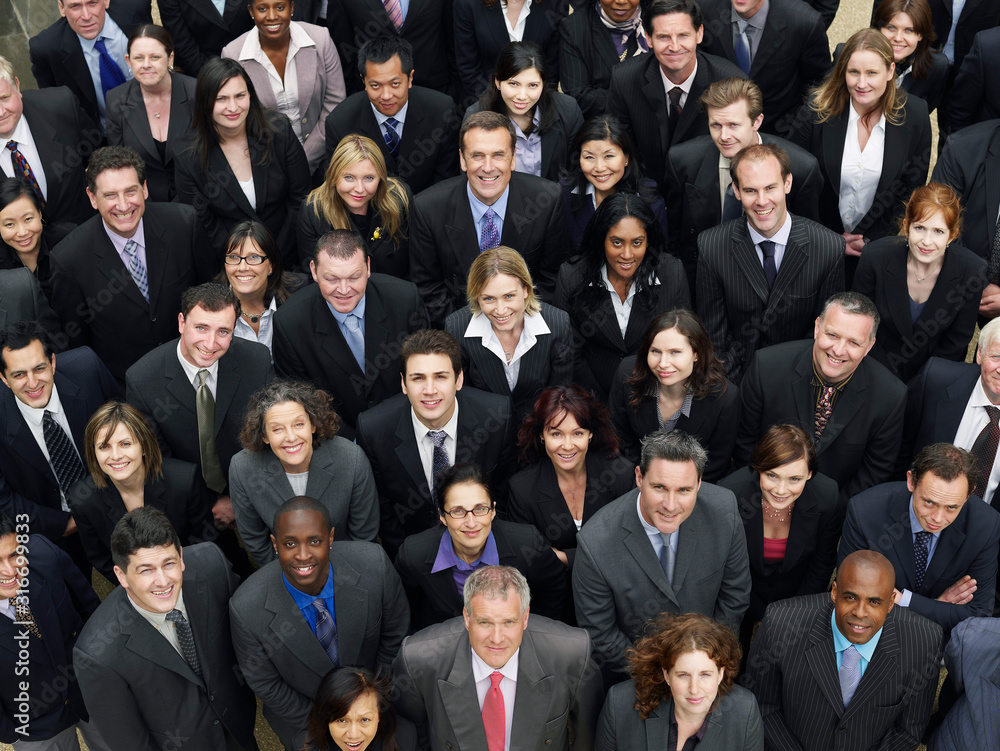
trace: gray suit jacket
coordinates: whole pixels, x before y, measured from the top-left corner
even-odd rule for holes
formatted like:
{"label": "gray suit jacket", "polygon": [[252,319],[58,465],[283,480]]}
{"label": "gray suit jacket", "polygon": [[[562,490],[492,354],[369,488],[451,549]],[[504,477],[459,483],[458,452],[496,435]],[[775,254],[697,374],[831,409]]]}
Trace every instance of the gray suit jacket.
{"label": "gray suit jacket", "polygon": [[[234,594],[230,603],[233,644],[247,683],[264,704],[264,715],[284,744],[291,747],[300,739],[321,680],[334,666],[284,585],[280,564],[274,561],[253,574]],[[334,581],[335,614],[340,664],[363,666],[373,670],[392,663],[409,628],[409,607],[398,576],[384,551],[373,542],[334,542],[330,550]]]}
{"label": "gray suit jacket", "polygon": [[[375,483],[368,460],[363,451],[347,439],[336,436],[315,449],[310,463],[305,495],[321,502],[328,509],[337,540],[375,541],[379,528],[379,506]],[[280,505],[295,495],[279,460],[269,448],[255,453],[245,449],[234,456],[230,465],[230,494],[240,535],[246,549],[262,567],[277,558],[268,536],[272,533],[273,515]]]}
{"label": "gray suit jacket", "polygon": [[596,513],[580,532],[572,577],[573,591],[578,623],[590,633],[596,649],[610,673],[623,674],[625,651],[641,633],[646,623],[662,612],[682,613],[697,612],[724,622],[737,632],[750,600],[751,582],[746,540],[736,500],[731,491],[702,482],[693,511],[680,527],[673,586],[669,583],[635,510],[639,489],[631,491]]}
{"label": "gray suit jacket", "polygon": [[[591,642],[584,631],[537,615],[530,615],[518,655],[518,675],[511,730],[511,751],[567,751],[570,747],[570,728],[573,734],[572,751],[593,751],[594,733],[603,692],[599,673],[591,657]],[[418,725],[422,746],[427,748],[428,734],[431,748],[458,751],[480,751],[488,747],[473,675],[471,647],[463,619],[455,618],[422,630],[405,640],[394,665],[394,684],[399,693],[396,703],[398,712]]]}

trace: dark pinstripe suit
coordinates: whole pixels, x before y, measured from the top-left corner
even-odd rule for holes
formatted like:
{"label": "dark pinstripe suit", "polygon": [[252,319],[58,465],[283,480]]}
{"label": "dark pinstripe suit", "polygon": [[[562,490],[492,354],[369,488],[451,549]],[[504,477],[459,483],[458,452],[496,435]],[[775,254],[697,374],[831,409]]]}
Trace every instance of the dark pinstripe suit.
{"label": "dark pinstripe suit", "polygon": [[808,337],[825,302],[831,295],[844,290],[844,238],[813,221],[790,215],[791,227],[788,240],[773,288],[769,290],[761,261],[753,244],[746,219],[742,217],[704,231],[698,236],[697,311],[731,379],[737,382],[754,352],[774,344]]}
{"label": "dark pinstripe suit", "polygon": [[915,750],[927,723],[938,683],[942,633],[939,626],[905,608],[893,607],[885,621],[876,650],[848,707],[844,708],[838,675],[831,621],[833,606],[830,595],[824,593],[779,601],[769,606],[752,646],[742,683],[756,695],[764,722],[765,746],[769,751],[807,751],[884,749]]}
{"label": "dark pinstripe suit", "polygon": [[608,90],[614,68],[621,62],[608,28],[604,26],[594,3],[588,3],[560,22],[560,77],[563,91],[576,99],[585,117],[589,118],[604,114],[607,108]]}

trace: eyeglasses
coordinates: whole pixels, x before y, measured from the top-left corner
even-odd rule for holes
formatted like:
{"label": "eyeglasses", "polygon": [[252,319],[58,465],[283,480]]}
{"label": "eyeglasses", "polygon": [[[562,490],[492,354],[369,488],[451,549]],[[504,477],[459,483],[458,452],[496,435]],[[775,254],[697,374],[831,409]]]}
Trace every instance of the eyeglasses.
{"label": "eyeglasses", "polygon": [[256,254],[251,254],[246,256],[242,256],[237,254],[227,254],[224,258],[225,265],[229,265],[238,266],[243,261],[252,266],[261,265],[267,258],[267,256]]}
{"label": "eyeglasses", "polygon": [[[448,511],[443,512],[455,520],[461,520],[465,518],[470,511],[463,508],[456,508]],[[492,506],[481,505],[472,509],[471,512],[475,517],[481,517],[486,515],[492,511]]]}

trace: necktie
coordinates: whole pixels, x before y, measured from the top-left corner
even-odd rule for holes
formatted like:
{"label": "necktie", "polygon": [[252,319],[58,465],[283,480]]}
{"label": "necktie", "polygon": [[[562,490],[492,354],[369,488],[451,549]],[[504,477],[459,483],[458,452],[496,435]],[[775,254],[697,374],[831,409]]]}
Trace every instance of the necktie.
{"label": "necktie", "polygon": [[26,625],[30,633],[40,639],[43,638],[31,612],[26,597],[18,595],[13,601],[18,624],[22,625]]}
{"label": "necktie", "polygon": [[214,437],[215,409],[215,401],[207,382],[210,372],[206,369],[200,369],[197,374],[199,384],[196,393],[196,406],[200,455],[202,467],[202,474],[208,488],[217,493],[221,493],[225,489],[226,483],[216,449]]}
{"label": "necktie", "polygon": [[775,241],[765,240],[758,243],[763,255],[763,269],[769,288],[772,290],[777,272],[775,258]]}
{"label": "necktie", "polygon": [[179,609],[173,609],[166,615],[166,619],[174,624],[175,631],[182,655],[189,665],[199,678],[203,677],[190,624]]}
{"label": "necktie", "polygon": [[673,138],[677,128],[678,121],[683,109],[680,103],[680,98],[684,91],[679,87],[675,86],[668,91],[669,102],[668,111],[668,122],[670,129],[670,137]]}
{"label": "necktie", "polygon": [[346,334],[345,338],[350,349],[359,367],[363,374],[365,372],[364,341],[364,336],[361,330],[359,317],[352,313],[346,316],[344,326]]}
{"label": "necktie", "polygon": [[444,445],[448,434],[443,430],[430,430],[427,434],[431,439],[434,445],[432,460],[432,491],[436,486],[437,478],[451,465]]}
{"label": "necktie", "polygon": [[316,635],[321,645],[330,658],[334,666],[339,666],[339,653],[337,641],[337,632],[335,623],[322,598],[318,598],[312,602],[317,614],[316,627]]}
{"label": "necktie", "polygon": [[389,17],[397,31],[401,28],[403,22],[402,7],[400,0],[381,0]]}
{"label": "necktie", "polygon": [[120,67],[110,55],[107,51],[105,41],[102,37],[95,41],[94,48],[98,51],[99,57],[99,71],[103,97],[106,99],[108,91],[124,83],[126,79]]}
{"label": "necktie", "polygon": [[148,279],[146,268],[138,254],[139,246],[135,241],[130,239],[126,244],[124,250],[129,259],[128,269],[140,292],[146,301],[149,302]]}
{"label": "necktie", "polygon": [[56,421],[49,410],[44,410],[42,423],[43,437],[56,478],[63,495],[67,495],[74,484],[84,477],[86,473],[82,462],[68,435]]}
{"label": "necktie", "polygon": [[1000,408],[989,406],[985,406],[990,422],[983,429],[977,437],[970,452],[975,460],[975,465],[979,469],[977,483],[972,493],[983,499],[989,501],[984,496],[987,490],[1000,439]]}
{"label": "necktie", "polygon": [[384,135],[384,141],[391,154],[395,159],[398,155],[400,139],[398,133],[394,128],[400,123],[395,118],[389,117],[384,122],[386,131]]}
{"label": "necktie", "polygon": [[660,534],[663,543],[660,553],[660,562],[669,583],[673,587],[673,577],[675,566],[675,560],[676,554],[670,544],[670,535]]}
{"label": "necktie", "polygon": [[723,207],[722,220],[724,222],[739,218],[743,212],[743,208],[741,203],[735,196],[732,183],[730,183],[726,189]]}
{"label": "necktie", "polygon": [[992,247],[989,259],[988,268],[988,277],[990,282],[996,284],[1000,283],[1000,216],[998,219],[993,238]]}
{"label": "necktie", "polygon": [[736,63],[744,73],[745,75],[750,76],[751,58],[750,45],[747,33],[748,22],[742,18],[737,21],[738,31],[738,35],[735,44],[735,51]]}
{"label": "necktie", "polygon": [[485,220],[481,229],[480,242],[480,252],[497,247],[500,243],[500,238],[499,231],[494,219],[497,215],[490,207],[485,213]]}
{"label": "necktie", "polygon": [[817,405],[815,420],[815,426],[814,437],[816,441],[819,441],[832,414],[832,403],[834,394],[836,390],[835,387],[828,386],[824,386]]}
{"label": "necktie", "polygon": [[915,591],[919,592],[922,586],[928,562],[928,543],[932,533],[921,530],[915,534],[914,547],[915,575]]}
{"label": "necktie", "polygon": [[488,751],[504,751],[506,730],[504,697],[500,689],[500,683],[504,675],[498,671],[494,671],[490,676],[491,684],[484,699],[482,710],[482,718],[487,741]]}
{"label": "necktie", "polygon": [[843,701],[846,710],[861,680],[860,662],[861,656],[856,647],[852,644],[844,651],[839,676]]}
{"label": "necktie", "polygon": [[6,143],[6,148],[11,151],[11,160],[13,171],[16,175],[21,175],[31,187],[38,197],[43,208],[45,205],[45,200],[42,194],[41,189],[30,166],[18,147],[18,142],[11,140]]}

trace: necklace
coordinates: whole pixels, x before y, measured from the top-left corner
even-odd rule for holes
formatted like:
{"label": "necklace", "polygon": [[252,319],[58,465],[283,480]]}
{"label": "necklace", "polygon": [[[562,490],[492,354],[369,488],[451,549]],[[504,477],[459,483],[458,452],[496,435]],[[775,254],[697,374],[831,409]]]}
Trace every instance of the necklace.
{"label": "necklace", "polygon": [[241,311],[241,315],[248,320],[253,324],[257,323],[266,311],[262,311],[261,313],[254,315],[247,314],[245,311]]}
{"label": "necklace", "polygon": [[[761,504],[764,515],[769,519],[776,522],[782,523],[786,521],[790,518],[792,510],[794,506],[794,502],[787,507],[784,512],[774,509],[767,501],[762,498]],[[785,515],[781,516],[783,512]]]}

